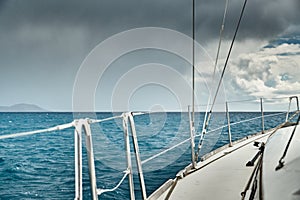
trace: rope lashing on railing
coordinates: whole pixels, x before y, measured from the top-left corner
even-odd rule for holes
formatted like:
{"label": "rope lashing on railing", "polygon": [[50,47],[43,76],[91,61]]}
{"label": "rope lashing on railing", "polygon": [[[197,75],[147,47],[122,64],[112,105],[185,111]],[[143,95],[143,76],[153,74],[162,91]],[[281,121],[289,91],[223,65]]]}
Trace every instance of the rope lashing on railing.
{"label": "rope lashing on railing", "polygon": [[155,159],[155,158],[160,156],[177,147],[191,140],[190,139],[189,137],[188,139],[186,139],[179,143],[167,149],[166,149],[163,151],[150,157],[146,159],[141,162],[143,164],[147,163],[147,162],[152,160]]}
{"label": "rope lashing on railing", "polygon": [[67,129],[68,128],[74,127],[74,120],[73,122],[65,124],[60,125],[53,127],[45,129],[38,130],[25,132],[17,133],[2,135],[0,136],[0,140],[4,139],[20,137],[24,136],[37,134],[42,133],[54,131]]}
{"label": "rope lashing on railing", "polygon": [[123,172],[125,173],[122,178],[119,182],[114,188],[110,189],[97,189],[97,195],[100,195],[107,192],[112,192],[119,188],[120,186],[123,182],[127,176],[129,173],[130,175],[130,171],[131,170],[127,169]]}

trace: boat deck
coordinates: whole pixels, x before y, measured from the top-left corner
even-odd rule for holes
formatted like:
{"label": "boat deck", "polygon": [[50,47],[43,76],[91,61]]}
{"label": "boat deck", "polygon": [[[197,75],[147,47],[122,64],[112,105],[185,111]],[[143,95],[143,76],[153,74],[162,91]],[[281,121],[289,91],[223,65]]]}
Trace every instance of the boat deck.
{"label": "boat deck", "polygon": [[[299,170],[300,163],[300,159],[299,155],[300,149],[300,125],[297,127],[293,126],[278,130],[278,133],[273,135],[268,142],[268,146],[266,146],[263,159],[263,177],[262,175],[263,183],[264,199],[267,200],[282,199],[289,200],[287,199],[293,200],[300,199],[300,168]],[[279,159],[281,158],[289,140],[294,131],[294,135],[289,147],[283,160],[283,165],[280,169],[275,170],[279,164]]]}
{"label": "boat deck", "polygon": [[153,194],[150,198],[165,199],[168,194],[171,187],[167,187],[167,185],[176,184],[173,190],[170,194],[170,199],[197,199],[201,198],[201,200],[222,199],[226,198],[227,199],[241,199],[241,193],[244,189],[250,177],[254,167],[246,167],[246,163],[254,157],[259,150],[259,148],[253,145],[254,141],[265,142],[270,134],[270,132],[264,134],[260,134],[235,144],[231,147],[226,148],[197,164],[197,170],[183,178],[179,178],[177,182],[174,180],[168,182]]}

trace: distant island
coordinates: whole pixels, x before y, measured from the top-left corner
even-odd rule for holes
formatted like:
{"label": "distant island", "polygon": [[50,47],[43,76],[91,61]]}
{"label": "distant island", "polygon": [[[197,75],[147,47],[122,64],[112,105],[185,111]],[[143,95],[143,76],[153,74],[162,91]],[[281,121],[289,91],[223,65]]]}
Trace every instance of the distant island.
{"label": "distant island", "polygon": [[17,104],[10,106],[0,106],[0,112],[46,112],[48,111],[36,105],[32,104],[20,103],[21,104]]}

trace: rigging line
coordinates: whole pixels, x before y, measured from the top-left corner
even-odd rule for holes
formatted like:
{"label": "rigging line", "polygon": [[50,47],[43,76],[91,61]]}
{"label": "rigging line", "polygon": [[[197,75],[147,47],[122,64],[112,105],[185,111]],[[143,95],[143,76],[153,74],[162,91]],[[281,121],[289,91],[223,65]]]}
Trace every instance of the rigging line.
{"label": "rigging line", "polygon": [[210,114],[212,112],[216,98],[218,94],[220,86],[224,76],[226,68],[227,68],[229,59],[230,56],[232,51],[233,45],[235,41],[239,27],[240,27],[240,25],[244,12],[247,1],[248,0],[245,0],[243,6],[242,11],[241,11],[237,26],[231,43],[228,54],[226,58],[226,59],[222,72],[217,88],[212,105],[210,110]]}
{"label": "rigging line", "polygon": [[[212,83],[213,83],[215,79],[215,75],[218,62],[220,51],[223,35],[224,28],[225,26],[226,16],[228,8],[228,0],[226,0],[224,12],[221,26],[220,30],[218,47],[215,61],[213,75],[212,79]],[[205,133],[203,134],[202,134],[200,139],[198,143],[198,150],[196,154],[196,159],[198,159],[198,155],[202,144],[203,139],[203,135],[205,134],[207,127],[207,123],[203,123],[202,129],[202,133]],[[209,97],[205,114],[204,118],[204,122],[208,122],[210,118],[211,112],[212,111],[208,112],[209,108],[210,100],[211,102],[212,93],[210,93]],[[211,87],[211,92],[213,89],[213,84]],[[215,102],[215,98],[214,101],[212,104],[212,107]]]}
{"label": "rigging line", "polygon": [[[217,52],[215,61],[213,74],[212,78],[212,82],[213,84],[214,82],[215,78],[216,70],[218,63],[220,51],[223,35],[223,33],[225,25],[226,17],[228,6],[228,1],[230,0],[226,0],[224,12],[221,26],[219,36],[219,40]],[[209,108],[208,109],[211,99],[212,93],[210,93],[209,97],[206,111],[204,121],[206,121],[207,117],[207,115]],[[212,83],[211,87],[211,91],[213,91],[213,85]],[[203,129],[205,128],[205,124],[203,124]]]}
{"label": "rigging line", "polygon": [[192,17],[192,66],[193,64],[192,69],[192,123],[194,127],[194,121],[195,103],[195,0],[193,0]]}
{"label": "rigging line", "polygon": [[290,144],[294,136],[296,129],[298,126],[300,119],[300,115],[299,115],[295,126],[294,127],[294,128],[288,142],[286,146],[283,154],[279,161],[279,162],[275,169],[276,171],[280,169],[284,166],[284,159],[290,146]]}
{"label": "rigging line", "polygon": [[[220,51],[222,40],[223,33],[225,25],[225,21],[228,8],[228,1],[230,0],[226,0],[224,12],[221,26],[219,36],[219,40],[217,52],[215,61],[213,74],[212,79],[212,83],[213,83],[215,79],[215,75],[218,62],[219,58]],[[208,120],[207,119],[208,112],[211,99],[212,93],[210,93],[205,113],[204,121]],[[204,132],[205,127],[205,123],[203,123],[202,132]],[[213,89],[213,85],[211,85],[211,92]]]}
{"label": "rigging line", "polygon": [[228,1],[230,0],[226,0],[225,8],[221,27],[220,31],[219,40],[219,41],[217,53],[215,63],[213,74],[213,78],[212,80],[214,81],[216,70],[218,62],[219,56],[222,40],[223,33],[225,25],[225,21],[228,7]]}
{"label": "rigging line", "polygon": [[[219,39],[218,47],[215,61],[213,75],[212,79],[212,83],[213,83],[215,79],[215,75],[218,62],[220,51],[222,40],[223,33],[225,25],[226,17],[228,6],[228,1],[230,0],[226,0],[224,12],[221,26],[220,30]],[[206,111],[204,121],[206,121],[207,120],[208,106],[210,103],[212,93],[211,95],[210,93],[209,97]],[[203,131],[205,127],[205,123],[203,123],[203,129],[202,127]],[[211,92],[213,88],[213,84],[211,87]]]}
{"label": "rigging line", "polygon": [[224,13],[222,24],[222,26],[220,32],[219,44],[217,54],[216,61],[215,65],[217,66],[218,59],[221,45],[223,33],[225,25],[226,16],[228,8],[228,4],[229,0],[226,0],[225,8]]}

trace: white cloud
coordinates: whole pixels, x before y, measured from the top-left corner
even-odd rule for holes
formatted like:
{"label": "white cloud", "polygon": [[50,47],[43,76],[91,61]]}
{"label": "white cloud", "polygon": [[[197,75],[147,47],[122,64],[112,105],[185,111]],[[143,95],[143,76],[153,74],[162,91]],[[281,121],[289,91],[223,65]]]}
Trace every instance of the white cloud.
{"label": "white cloud", "polygon": [[227,83],[227,93],[239,94],[243,94],[249,97],[263,97],[272,98],[292,95],[296,95],[300,93],[300,44],[287,44],[285,43],[273,48],[264,48],[254,53],[242,54],[230,64],[228,71],[227,79],[230,83]]}

